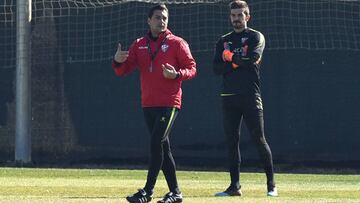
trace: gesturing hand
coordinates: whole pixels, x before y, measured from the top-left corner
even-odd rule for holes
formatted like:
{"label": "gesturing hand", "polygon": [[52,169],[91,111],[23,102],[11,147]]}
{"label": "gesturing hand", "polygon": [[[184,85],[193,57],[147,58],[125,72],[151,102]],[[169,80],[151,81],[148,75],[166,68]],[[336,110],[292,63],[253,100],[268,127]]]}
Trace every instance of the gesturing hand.
{"label": "gesturing hand", "polygon": [[177,77],[178,73],[173,66],[167,63],[166,64],[162,64],[163,74],[164,77],[168,79],[175,79]]}
{"label": "gesturing hand", "polygon": [[127,58],[129,56],[129,52],[127,51],[122,51],[121,49],[121,45],[119,42],[118,47],[118,48],[115,54],[114,59],[115,61],[119,63],[123,63]]}

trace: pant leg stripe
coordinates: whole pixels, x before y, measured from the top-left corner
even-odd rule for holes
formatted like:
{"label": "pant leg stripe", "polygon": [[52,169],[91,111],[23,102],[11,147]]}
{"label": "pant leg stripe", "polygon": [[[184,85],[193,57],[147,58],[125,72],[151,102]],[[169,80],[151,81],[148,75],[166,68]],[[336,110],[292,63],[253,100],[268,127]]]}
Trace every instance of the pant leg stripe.
{"label": "pant leg stripe", "polygon": [[174,107],[173,106],[170,118],[168,122],[168,123],[167,127],[165,131],[165,136],[163,137],[166,137],[168,135],[169,131],[170,128],[175,118],[175,114],[176,110],[175,112],[176,108]]}

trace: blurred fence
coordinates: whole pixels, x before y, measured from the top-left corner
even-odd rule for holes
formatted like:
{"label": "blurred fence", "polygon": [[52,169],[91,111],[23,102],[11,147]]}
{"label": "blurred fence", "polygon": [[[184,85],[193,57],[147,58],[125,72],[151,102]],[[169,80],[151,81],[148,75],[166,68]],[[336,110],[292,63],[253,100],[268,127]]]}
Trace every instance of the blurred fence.
{"label": "blurred fence", "polygon": [[[104,163],[127,164],[134,160],[147,159],[149,138],[141,110],[138,73],[125,78],[115,78],[111,68],[111,58],[116,49],[117,40],[127,45],[147,31],[146,14],[150,4],[140,2],[120,3],[84,8],[69,8],[63,5],[50,8],[52,1],[35,1],[34,6],[31,41],[32,49],[32,155],[34,163]],[[264,100],[266,135],[272,149],[275,163],[308,163],[312,162],[329,163],[337,162],[360,163],[360,109],[357,104],[360,98],[359,37],[359,1],[322,1],[318,4],[304,1],[250,1],[253,17],[250,26],[263,32],[268,43],[262,68],[262,87]],[[198,76],[194,80],[183,82],[183,106],[171,135],[172,147],[180,165],[223,166],[226,153],[222,125],[219,91],[221,79],[213,74],[211,65],[214,45],[218,37],[231,30],[228,20],[226,3],[222,1],[187,4],[170,4],[170,29],[188,41],[198,64]],[[14,126],[15,42],[14,5],[13,1],[4,1],[3,10],[8,13],[0,16],[0,31],[2,35],[0,39],[2,57],[0,63],[0,162],[13,161],[14,149]],[[258,156],[255,147],[244,128],[240,143],[244,163],[257,160]]]}

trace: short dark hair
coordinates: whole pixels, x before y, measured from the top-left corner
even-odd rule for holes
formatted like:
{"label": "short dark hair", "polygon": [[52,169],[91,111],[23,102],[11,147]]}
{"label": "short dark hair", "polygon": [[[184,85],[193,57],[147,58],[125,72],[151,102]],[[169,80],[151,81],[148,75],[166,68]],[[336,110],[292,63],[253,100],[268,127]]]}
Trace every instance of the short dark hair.
{"label": "short dark hair", "polygon": [[165,4],[159,4],[157,5],[156,5],[150,8],[152,9],[149,10],[148,17],[149,18],[151,18],[156,10],[165,11],[168,13],[168,9]]}
{"label": "short dark hair", "polygon": [[239,9],[244,8],[246,9],[245,12],[246,15],[249,15],[250,13],[248,3],[247,5],[246,1],[240,0],[236,0],[232,1],[229,5],[229,9],[231,10],[232,9]]}

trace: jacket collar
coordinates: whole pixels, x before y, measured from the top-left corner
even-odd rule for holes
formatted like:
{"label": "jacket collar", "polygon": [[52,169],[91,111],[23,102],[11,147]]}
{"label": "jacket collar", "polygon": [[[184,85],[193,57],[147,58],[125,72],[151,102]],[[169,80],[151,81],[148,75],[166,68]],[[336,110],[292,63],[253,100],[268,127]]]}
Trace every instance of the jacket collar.
{"label": "jacket collar", "polygon": [[156,41],[160,40],[161,41],[166,37],[171,34],[172,34],[170,30],[168,29],[164,32],[159,34],[158,38],[156,38],[152,37],[151,32],[151,31],[148,32],[146,36],[146,37],[152,41]]}

